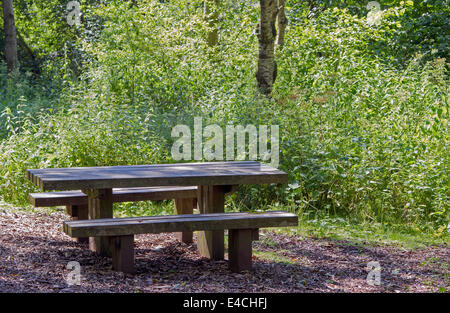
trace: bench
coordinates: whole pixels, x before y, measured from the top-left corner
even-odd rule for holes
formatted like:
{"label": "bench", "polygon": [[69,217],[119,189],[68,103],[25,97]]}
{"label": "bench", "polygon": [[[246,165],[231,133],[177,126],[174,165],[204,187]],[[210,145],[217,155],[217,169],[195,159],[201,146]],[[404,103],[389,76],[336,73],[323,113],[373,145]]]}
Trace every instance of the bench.
{"label": "bench", "polygon": [[[166,200],[175,199],[175,207],[177,214],[192,214],[197,197],[197,186],[171,186],[169,187],[119,188],[114,188],[112,194],[112,202],[119,202],[142,201],[159,200]],[[66,206],[66,210],[69,216],[74,220],[88,220],[88,196],[81,191],[62,191],[60,192],[29,193],[29,197],[30,203],[35,207]],[[184,232],[177,235],[179,239],[186,243],[192,242],[192,232]],[[89,238],[85,237],[77,237],[78,242],[88,242]]]}
{"label": "bench", "polygon": [[104,219],[65,221],[63,225],[63,232],[72,237],[91,237],[104,236],[108,238],[112,251],[112,266],[114,270],[129,273],[135,273],[134,258],[134,234],[177,232],[210,231],[227,229],[229,237],[228,242],[228,251],[229,267],[232,272],[239,272],[252,269],[252,240],[258,240],[259,228],[293,226],[298,225],[298,218],[295,214],[279,211],[253,214],[255,213],[223,213],[158,216]]}

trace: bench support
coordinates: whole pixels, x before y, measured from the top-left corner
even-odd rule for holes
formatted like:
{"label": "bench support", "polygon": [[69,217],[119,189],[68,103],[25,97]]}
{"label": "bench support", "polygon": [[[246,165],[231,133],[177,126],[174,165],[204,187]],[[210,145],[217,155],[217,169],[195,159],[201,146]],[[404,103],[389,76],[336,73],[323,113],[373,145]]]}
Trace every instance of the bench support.
{"label": "bench support", "polygon": [[109,237],[109,241],[112,249],[112,268],[117,271],[131,274],[135,273],[134,258],[134,235],[128,235],[126,236],[117,236]]}
{"label": "bench support", "polygon": [[109,245],[112,249],[113,263],[113,269],[128,273],[134,272],[134,252],[133,248],[134,234],[197,231],[205,231],[228,230],[228,253],[229,267],[232,272],[252,271],[252,240],[258,240],[259,228],[269,227],[298,226],[298,216],[292,213],[280,211],[275,212],[253,213],[246,213],[242,212],[186,215],[156,216],[149,216],[83,221],[64,221],[62,230],[71,237],[102,236],[107,236]]}
{"label": "bench support", "polygon": [[252,241],[259,241],[259,229],[252,229]]}
{"label": "bench support", "polygon": [[[88,201],[89,219],[113,218],[113,208],[112,189],[89,189],[83,191],[88,197]],[[111,249],[108,237],[89,237],[89,247],[92,251],[96,252],[102,256],[112,257],[112,249]]]}
{"label": "bench support", "polygon": [[[228,192],[228,186],[198,186],[198,190],[197,203],[200,214],[215,213],[224,213],[224,197],[226,192]],[[198,232],[198,248],[201,255],[214,260],[224,260],[224,230],[216,230],[214,231],[202,231]]]}
{"label": "bench support", "polygon": [[[72,217],[70,218],[73,220],[87,220],[88,218],[88,205],[67,205],[66,208],[67,214]],[[89,243],[89,238],[87,237],[80,237],[75,239],[81,243]]]}
{"label": "bench support", "polygon": [[232,272],[238,273],[244,270],[252,271],[252,238],[254,238],[254,230],[250,229],[241,229],[233,230],[233,229],[228,231],[228,243],[229,247],[228,251],[229,263],[229,267]]}
{"label": "bench support", "polygon": [[[195,198],[188,198],[186,199],[175,199],[175,206],[177,214],[193,214],[193,209]],[[184,243],[189,244],[193,242],[193,232],[178,232],[180,233],[176,233],[176,238]]]}

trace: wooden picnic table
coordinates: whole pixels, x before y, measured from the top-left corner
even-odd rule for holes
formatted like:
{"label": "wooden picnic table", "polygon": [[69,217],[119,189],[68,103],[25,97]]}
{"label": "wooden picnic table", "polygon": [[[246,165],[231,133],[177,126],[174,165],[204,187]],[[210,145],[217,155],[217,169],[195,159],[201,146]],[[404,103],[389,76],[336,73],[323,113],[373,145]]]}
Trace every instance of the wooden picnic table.
{"label": "wooden picnic table", "polygon": [[[287,173],[255,161],[234,161],[230,162],[175,163],[169,164],[90,167],[27,169],[27,178],[44,191],[55,190],[82,190],[88,197],[89,219],[113,218],[112,188],[148,187],[159,186],[198,186],[198,192],[197,203],[200,214],[215,213],[224,213],[224,205],[225,195],[234,185],[253,184],[287,183],[288,179]],[[200,232],[198,238],[198,247],[201,254],[206,257],[217,260],[224,259],[224,230]],[[89,244],[90,249],[106,256],[111,255],[111,247],[107,237],[90,238]]]}

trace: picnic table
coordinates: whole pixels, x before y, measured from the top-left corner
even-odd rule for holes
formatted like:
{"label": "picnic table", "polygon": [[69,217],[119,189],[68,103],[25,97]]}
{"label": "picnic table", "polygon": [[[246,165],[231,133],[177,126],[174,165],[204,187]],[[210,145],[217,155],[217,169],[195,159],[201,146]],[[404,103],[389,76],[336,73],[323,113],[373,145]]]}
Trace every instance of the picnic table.
{"label": "picnic table", "polygon": [[[57,190],[80,190],[88,196],[89,219],[113,218],[113,201],[112,188],[150,187],[157,186],[198,186],[197,206],[200,214],[223,213],[224,209],[225,194],[229,192],[233,186],[249,184],[287,183],[288,177],[286,173],[275,168],[253,161],[234,161],[228,162],[181,163],[142,165],[62,168],[28,169],[27,176],[33,183],[44,191]],[[198,248],[201,255],[216,260],[224,259],[224,230],[218,230],[199,232],[198,241]],[[111,256],[111,245],[107,237],[94,237],[89,240],[90,249],[102,255]]]}

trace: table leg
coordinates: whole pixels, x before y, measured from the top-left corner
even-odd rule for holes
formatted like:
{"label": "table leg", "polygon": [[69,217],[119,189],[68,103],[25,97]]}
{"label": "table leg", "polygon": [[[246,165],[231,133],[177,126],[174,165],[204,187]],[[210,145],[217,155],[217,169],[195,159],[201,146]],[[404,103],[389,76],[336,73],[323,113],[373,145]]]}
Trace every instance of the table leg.
{"label": "table leg", "polygon": [[[215,213],[224,213],[224,203],[225,193],[229,190],[228,186],[198,186],[198,192],[197,203],[200,214]],[[198,232],[198,248],[201,255],[214,260],[224,260],[224,230],[219,230],[217,231],[204,231]]]}
{"label": "table leg", "polygon": [[[113,218],[113,208],[112,193],[112,189],[89,189],[83,191],[88,197],[88,201],[89,219],[109,218]],[[103,256],[112,256],[112,250],[110,242],[108,237],[89,237],[89,248],[94,251]]]}

